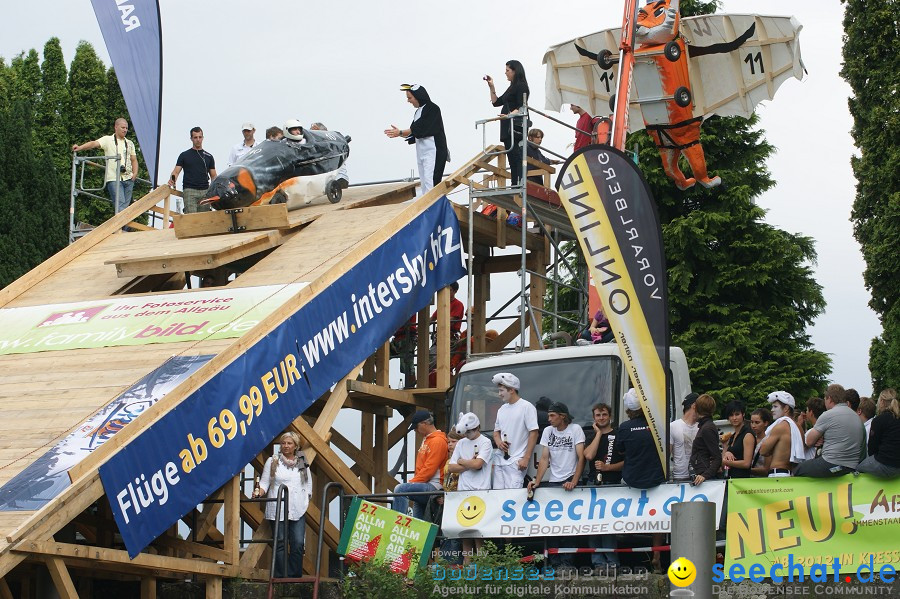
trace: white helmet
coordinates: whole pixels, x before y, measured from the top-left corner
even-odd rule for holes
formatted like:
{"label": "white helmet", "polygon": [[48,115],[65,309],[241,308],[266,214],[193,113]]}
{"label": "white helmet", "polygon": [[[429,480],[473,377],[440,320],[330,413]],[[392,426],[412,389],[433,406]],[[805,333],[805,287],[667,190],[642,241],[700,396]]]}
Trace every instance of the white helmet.
{"label": "white helmet", "polygon": [[297,128],[301,128],[302,131],[302,125],[299,120],[295,119],[288,119],[285,123],[283,128],[284,130],[284,137],[287,139],[297,141],[302,141],[303,137],[302,134],[294,134],[290,133],[290,129]]}

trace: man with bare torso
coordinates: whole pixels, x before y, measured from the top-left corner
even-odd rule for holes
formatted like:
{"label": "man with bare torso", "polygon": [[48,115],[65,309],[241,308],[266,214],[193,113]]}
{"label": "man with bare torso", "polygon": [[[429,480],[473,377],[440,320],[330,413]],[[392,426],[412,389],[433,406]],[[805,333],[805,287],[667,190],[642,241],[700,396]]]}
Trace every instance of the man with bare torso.
{"label": "man with bare torso", "polygon": [[772,456],[768,472],[768,477],[780,477],[791,476],[794,468],[805,459],[805,451],[801,434],[793,418],[793,414],[796,404],[792,395],[784,391],[775,391],[768,396],[768,400],[772,405],[772,413],[774,420],[767,430],[766,435],[760,446],[760,455],[765,457]]}

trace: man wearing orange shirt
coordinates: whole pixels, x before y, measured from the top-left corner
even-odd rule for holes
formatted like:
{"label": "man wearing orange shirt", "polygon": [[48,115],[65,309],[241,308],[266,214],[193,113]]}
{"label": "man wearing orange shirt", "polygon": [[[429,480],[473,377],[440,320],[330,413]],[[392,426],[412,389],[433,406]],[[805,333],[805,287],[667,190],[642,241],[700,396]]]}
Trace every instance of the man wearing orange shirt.
{"label": "man wearing orange shirt", "polygon": [[393,491],[398,495],[393,498],[393,509],[403,514],[407,513],[410,499],[413,505],[413,517],[422,520],[430,495],[419,495],[405,496],[401,493],[417,493],[431,491],[441,491],[445,464],[448,458],[448,444],[446,433],[435,428],[433,415],[428,410],[419,410],[413,416],[409,431],[415,431],[425,437],[417,453],[415,472],[410,482],[398,484]]}

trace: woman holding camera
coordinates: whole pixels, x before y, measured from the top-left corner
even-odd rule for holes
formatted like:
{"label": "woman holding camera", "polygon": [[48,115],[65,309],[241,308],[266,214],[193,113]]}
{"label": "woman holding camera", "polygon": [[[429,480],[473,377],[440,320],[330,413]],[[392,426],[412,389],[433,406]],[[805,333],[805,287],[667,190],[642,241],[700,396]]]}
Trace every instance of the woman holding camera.
{"label": "woman holding camera", "polygon": [[[490,98],[493,106],[501,108],[501,115],[517,115],[526,102],[529,90],[524,68],[520,62],[516,60],[506,62],[505,75],[510,84],[501,96],[497,96],[493,80],[489,75],[483,76],[490,90]],[[523,122],[524,118],[513,118],[500,121],[500,139],[508,151],[508,156],[512,178],[512,185],[517,185],[522,174],[522,163],[523,159],[521,143],[524,132],[527,128]]]}

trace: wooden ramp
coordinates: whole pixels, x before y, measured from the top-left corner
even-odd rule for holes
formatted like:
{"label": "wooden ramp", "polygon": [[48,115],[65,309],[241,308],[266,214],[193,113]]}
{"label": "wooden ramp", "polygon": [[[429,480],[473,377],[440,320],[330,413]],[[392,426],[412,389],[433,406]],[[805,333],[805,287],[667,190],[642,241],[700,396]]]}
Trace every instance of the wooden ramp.
{"label": "wooden ramp", "polygon": [[[339,204],[319,203],[286,214],[273,207],[265,213],[240,215],[238,232],[226,232],[233,222],[222,215],[187,215],[171,229],[122,233],[121,228],[169,195],[169,187],[159,188],[0,291],[0,309],[163,293],[184,293],[185,271],[222,275],[230,270],[240,272],[228,288],[306,282],[310,283],[240,338],[0,355],[0,485],[6,483],[91,416],[172,356],[214,355],[211,360],[70,471],[71,485],[39,511],[0,511],[0,598],[32,594],[35,565],[48,568],[60,597],[79,597],[72,578],[101,571],[141,580],[142,596],[153,596],[157,577],[196,575],[206,579],[209,597],[226,577],[267,579],[266,545],[254,544],[242,551],[238,544],[241,522],[255,528],[257,537],[268,535],[258,504],[245,502],[237,477],[212,496],[216,500],[182,519],[191,530],[190,540],[181,539],[175,527],[132,561],[121,547],[97,471],[116,451],[174,407],[401,228],[458,185],[466,185],[490,158],[480,154],[415,202],[415,183],[397,183],[350,187]],[[449,350],[438,352],[437,389],[389,390],[387,343],[317,402],[291,426],[303,438],[316,483],[308,517],[307,548],[316,546],[321,490],[327,481],[340,481],[350,493],[391,490],[396,483],[388,473],[387,449],[405,438],[406,422],[389,431],[387,422],[394,408],[437,407],[450,383]],[[357,447],[331,427],[339,411],[346,406],[362,410],[362,447]],[[475,241],[492,245],[495,233],[515,243],[521,233],[476,214]],[[448,317],[438,319],[438,347],[449,346],[449,290],[437,293],[438,311]],[[338,531],[328,523],[323,533],[329,546],[337,545]],[[427,364],[419,363],[419,381],[428,381]],[[307,571],[314,570],[314,551],[307,551]],[[335,447],[356,462],[352,467],[337,455]],[[545,247],[537,236],[529,236],[529,246]],[[259,471],[266,457],[264,452],[252,463]],[[225,513],[223,531],[215,526],[220,513]],[[466,208],[456,207],[461,220],[469,218]],[[430,316],[423,310],[421,322]]]}

